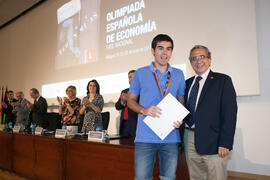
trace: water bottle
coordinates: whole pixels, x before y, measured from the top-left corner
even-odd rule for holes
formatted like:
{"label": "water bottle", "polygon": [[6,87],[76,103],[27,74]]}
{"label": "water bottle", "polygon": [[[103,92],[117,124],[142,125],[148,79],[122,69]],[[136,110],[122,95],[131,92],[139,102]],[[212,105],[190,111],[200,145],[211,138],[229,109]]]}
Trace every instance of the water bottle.
{"label": "water bottle", "polygon": [[101,132],[102,132],[102,128],[101,127],[97,127],[96,130],[96,131]]}
{"label": "water bottle", "polygon": [[63,124],[62,127],[63,130],[66,130],[67,128],[66,124]]}
{"label": "water bottle", "polygon": [[32,124],[32,134],[34,135],[35,134],[36,124]]}
{"label": "water bottle", "polygon": [[103,141],[109,140],[109,136],[108,135],[107,130],[102,130],[103,134]]}
{"label": "water bottle", "polygon": [[25,127],[25,125],[21,122],[19,123],[18,124],[19,128],[20,126],[20,131],[24,131]]}
{"label": "water bottle", "polygon": [[8,128],[11,129],[13,128],[13,125],[11,121],[8,123]]}

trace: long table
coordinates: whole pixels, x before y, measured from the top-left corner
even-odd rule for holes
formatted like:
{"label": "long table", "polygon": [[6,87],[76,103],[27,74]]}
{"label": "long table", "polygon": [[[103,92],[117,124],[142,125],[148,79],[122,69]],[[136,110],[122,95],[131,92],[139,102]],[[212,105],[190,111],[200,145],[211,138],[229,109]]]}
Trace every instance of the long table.
{"label": "long table", "polygon": [[[27,178],[31,179],[46,180],[83,180],[96,179],[94,180],[105,179],[134,179],[134,145],[132,139],[127,139],[111,140],[107,142],[94,142],[78,139],[60,139],[52,137],[28,135],[26,134],[11,133],[0,131],[0,168],[8,170]],[[177,179],[189,179],[184,155],[182,152],[179,156],[177,171]],[[154,179],[158,179],[158,166],[156,162],[154,170]]]}

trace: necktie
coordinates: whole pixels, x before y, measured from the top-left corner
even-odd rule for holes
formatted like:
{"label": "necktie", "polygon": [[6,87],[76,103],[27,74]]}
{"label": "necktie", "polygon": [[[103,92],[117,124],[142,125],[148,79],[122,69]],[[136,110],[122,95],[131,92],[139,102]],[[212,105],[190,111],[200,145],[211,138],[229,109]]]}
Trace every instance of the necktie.
{"label": "necktie", "polygon": [[128,120],[128,106],[125,106],[124,111],[124,119],[127,120]]}
{"label": "necktie", "polygon": [[195,82],[190,92],[189,98],[187,103],[187,107],[190,112],[190,116],[186,123],[187,123],[189,127],[192,127],[193,123],[194,125],[195,119],[195,112],[196,102],[198,94],[199,86],[199,82],[202,78],[203,77],[199,76],[195,79]]}
{"label": "necktie", "polygon": [[36,104],[37,100],[36,102],[36,98],[34,101],[34,104]]}

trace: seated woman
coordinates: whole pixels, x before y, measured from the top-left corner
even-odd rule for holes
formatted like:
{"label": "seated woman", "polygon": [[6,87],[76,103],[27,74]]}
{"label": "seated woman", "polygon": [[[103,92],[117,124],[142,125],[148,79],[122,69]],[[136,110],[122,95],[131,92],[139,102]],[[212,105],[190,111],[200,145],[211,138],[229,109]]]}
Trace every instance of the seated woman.
{"label": "seated woman", "polygon": [[62,98],[58,97],[57,98],[57,99],[59,103],[59,115],[63,116],[62,117],[61,123],[63,124],[70,125],[78,124],[79,119],[78,114],[79,116],[79,109],[81,104],[81,100],[80,99],[76,97],[76,87],[74,86],[70,86],[66,88],[66,93],[68,97],[69,98],[64,97],[63,101]]}
{"label": "seated woman", "polygon": [[100,95],[100,87],[97,81],[96,80],[92,80],[88,83],[87,88],[87,96],[83,98],[82,102],[82,106],[80,110],[80,115],[84,114],[83,126],[82,127],[82,132],[94,131],[98,130],[102,130],[102,119],[101,112],[103,108],[104,104],[104,101],[102,95]]}

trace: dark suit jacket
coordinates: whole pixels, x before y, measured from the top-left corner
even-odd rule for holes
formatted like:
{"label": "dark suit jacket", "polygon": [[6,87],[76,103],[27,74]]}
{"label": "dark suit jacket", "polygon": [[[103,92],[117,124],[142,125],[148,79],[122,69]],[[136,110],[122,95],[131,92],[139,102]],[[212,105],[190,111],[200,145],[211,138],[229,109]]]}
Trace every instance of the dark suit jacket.
{"label": "dark suit jacket", "polygon": [[[218,154],[218,147],[223,147],[227,148],[231,150],[233,145],[234,136],[235,132],[237,115],[237,109],[236,94],[230,77],[226,75],[210,71],[206,80],[199,98],[195,114],[195,148],[199,154]],[[194,77],[186,80],[185,100],[186,103],[189,90],[193,81]],[[190,117],[188,115],[185,120]]]}
{"label": "dark suit jacket", "polygon": [[3,108],[2,111],[2,112],[6,114],[6,119],[5,123],[7,124],[11,121],[13,125],[14,126],[16,122],[16,115],[12,113],[13,109],[13,106],[12,108],[11,103],[14,102],[14,103],[18,101],[15,99],[13,99],[7,102],[4,102],[7,104],[7,108]]}
{"label": "dark suit jacket", "polygon": [[47,128],[48,124],[47,113],[47,104],[46,99],[44,99],[41,95],[38,100],[34,105],[33,103],[33,107],[31,111],[32,121],[34,123],[36,123],[36,125],[44,128]]}
{"label": "dark suit jacket", "polygon": [[[124,117],[124,111],[125,105],[124,107],[121,103],[121,98],[119,98],[115,105],[115,107],[117,110],[121,110],[120,125],[120,135],[123,136],[129,136],[134,137],[136,136],[136,132],[137,122],[138,114],[130,109],[128,107],[128,120],[125,120]],[[129,89],[129,88],[126,89],[121,92],[122,93],[128,93]]]}

